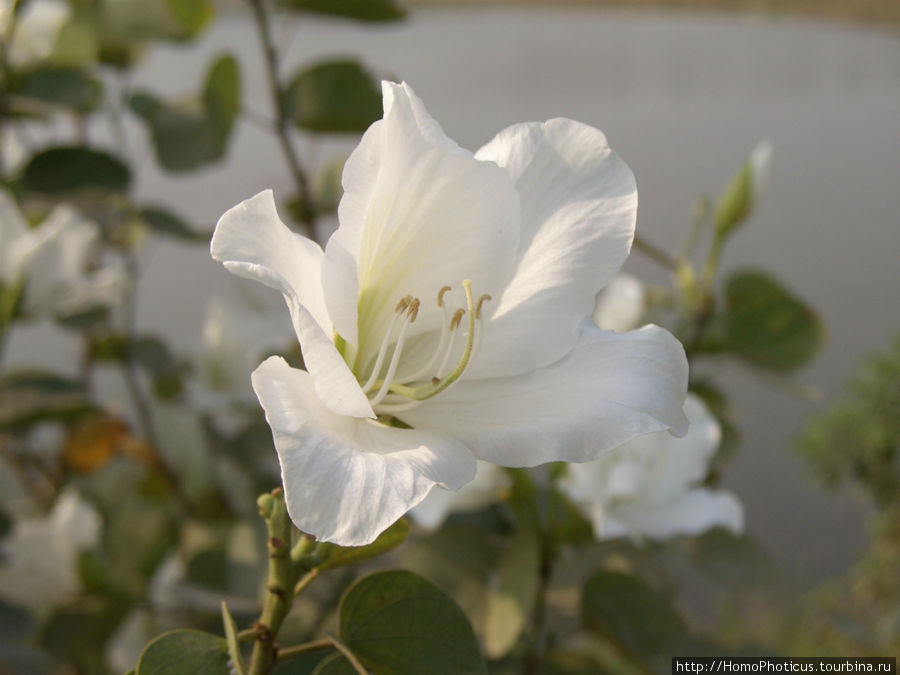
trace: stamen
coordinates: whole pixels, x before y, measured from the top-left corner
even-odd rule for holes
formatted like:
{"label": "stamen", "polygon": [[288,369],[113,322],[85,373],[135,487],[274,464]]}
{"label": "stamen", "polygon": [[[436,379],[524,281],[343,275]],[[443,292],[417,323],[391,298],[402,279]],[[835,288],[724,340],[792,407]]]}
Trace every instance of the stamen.
{"label": "stamen", "polygon": [[449,311],[443,300],[443,295],[452,288],[449,286],[445,286],[438,292],[437,303],[443,313],[443,320],[441,333],[439,343],[433,355],[425,365],[413,374],[404,377],[404,381],[409,382],[414,382],[424,377],[431,372],[435,364],[444,352],[448,340],[452,333],[448,328],[449,321],[448,316]]}
{"label": "stamen", "polygon": [[[459,378],[466,368],[471,358],[474,343],[476,315],[470,280],[464,280],[463,285],[466,296],[468,315],[468,328],[465,348],[462,356],[455,369],[446,377],[440,380],[439,384],[430,384],[414,389],[411,393],[410,398],[421,401],[432,397],[444,391]],[[455,323],[458,326],[464,312],[458,311],[454,316],[454,321],[458,315],[460,320]],[[456,327],[451,324],[451,328]]]}
{"label": "stamen", "polygon": [[463,317],[465,313],[465,309],[459,308],[461,309],[457,309],[452,318],[450,324],[450,331],[454,331],[460,324]]}
{"label": "stamen", "polygon": [[475,317],[478,319],[482,318],[481,313],[483,303],[492,299],[492,296],[488,294],[482,294],[478,299],[476,306],[475,313]]}
{"label": "stamen", "polygon": [[[440,365],[436,371],[439,377],[445,370],[448,364],[450,357],[453,352],[458,333],[454,328],[454,324],[452,321],[448,332],[449,336],[449,341],[447,345]],[[455,314],[454,317],[457,327],[460,321],[456,320],[457,315],[461,317],[461,314]],[[463,310],[458,310],[458,312],[463,312]]]}
{"label": "stamen", "polygon": [[[401,329],[396,342],[388,370],[375,397],[370,400],[370,403],[373,407],[381,402],[387,394],[390,388],[398,366],[401,354],[405,341],[406,334],[414,319],[409,311],[406,316],[410,316],[410,320],[405,323]],[[418,300],[413,300],[415,307],[418,307]]]}
{"label": "stamen", "polygon": [[[395,313],[390,322],[377,355],[375,364],[369,377],[361,389],[366,393],[375,385],[381,370],[386,353],[387,348],[389,347],[396,323],[414,300],[411,296],[407,295],[400,300],[395,308]],[[419,307],[416,300],[416,308]]]}

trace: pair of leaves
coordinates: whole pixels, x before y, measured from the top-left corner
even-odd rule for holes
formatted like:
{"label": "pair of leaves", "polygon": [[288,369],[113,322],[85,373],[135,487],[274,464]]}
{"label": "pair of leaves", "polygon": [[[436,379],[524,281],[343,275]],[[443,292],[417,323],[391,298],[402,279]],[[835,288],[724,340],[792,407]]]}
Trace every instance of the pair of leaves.
{"label": "pair of leaves", "polygon": [[[348,589],[341,601],[339,612],[339,640],[358,660],[375,673],[448,673],[461,674],[486,672],[475,635],[464,614],[454,602],[428,580],[406,571],[386,571],[372,574],[361,579]],[[160,636],[146,647],[137,665],[136,675],[157,675],[192,672],[226,675],[238,659],[229,656],[229,640],[202,631],[178,630]],[[343,655],[335,654],[323,660],[314,672],[320,675],[353,671]],[[223,613],[227,632],[231,634],[231,644],[236,645],[234,626],[226,609]]]}
{"label": "pair of leaves", "polygon": [[131,109],[148,124],[152,135],[156,157],[162,167],[174,172],[191,170],[220,159],[224,156],[233,122],[240,108],[240,76],[237,62],[232,55],[223,55],[216,60],[209,69],[201,95],[175,104],[166,103],[148,92],[141,92],[132,96],[130,103]]}

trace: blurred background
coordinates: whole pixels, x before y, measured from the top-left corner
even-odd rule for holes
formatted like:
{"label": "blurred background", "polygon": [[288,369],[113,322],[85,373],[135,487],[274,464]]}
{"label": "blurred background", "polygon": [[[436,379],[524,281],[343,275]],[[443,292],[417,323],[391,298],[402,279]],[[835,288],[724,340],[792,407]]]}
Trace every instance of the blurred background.
{"label": "blurred background", "polygon": [[[705,359],[696,366],[726,392],[740,436],[736,451],[722,463],[718,480],[744,503],[747,533],[777,565],[778,581],[752,592],[763,598],[787,593],[792,600],[845,578],[873,544],[871,525],[879,510],[863,479],[852,480],[854,461],[840,478],[828,482],[796,447],[811,417],[823,412],[870,352],[887,350],[900,329],[897,263],[900,245],[900,4],[891,0],[663,0],[543,2],[536,0],[419,0],[405,4],[406,16],[397,21],[355,22],[334,15],[282,11],[271,27],[285,79],[313,62],[338,58],[359,59],[370,78],[409,81],[451,138],[473,151],[513,122],[569,117],[600,128],[636,175],[640,198],[638,233],[664,251],[673,252],[694,218],[698,198],[718,195],[755,145],[766,138],[774,147],[772,168],[749,223],[735,234],[720,263],[723,273],[760,265],[812,308],[825,326],[825,341],[816,359],[790,374],[756,371],[728,357]],[[147,40],[125,70],[97,74],[106,90],[97,114],[63,112],[20,125],[17,137],[27,155],[50,145],[80,139],[124,159],[131,169],[130,199],[139,204],[166,204],[198,233],[209,232],[224,210],[268,187],[286,212],[297,188],[267,121],[272,113],[262,53],[248,7],[237,1],[217,3],[214,16],[186,40]],[[204,243],[188,244],[149,228],[133,252],[142,276],[134,307],[136,333],[154,333],[176,353],[201,353],[206,303],[215,295],[237,303],[247,291],[211,258]],[[112,124],[105,113],[112,98],[146,91],[165,101],[196,93],[215,57],[226,51],[235,56],[240,74],[240,105],[221,155],[185,170],[165,166],[147,109],[131,99],[131,110]],[[16,327],[8,336],[3,368],[42,367],[76,376],[82,363],[83,337],[44,318]],[[358,133],[319,132],[299,125],[289,132],[298,154],[321,190],[334,189],[335,169],[358,142]],[[140,426],[126,382],[112,369],[97,369],[93,391],[104,406]],[[636,249],[624,268],[650,285],[669,286],[671,273]],[[322,241],[337,223],[327,212],[315,224]],[[896,446],[891,446],[880,470],[897,472]],[[277,307],[281,299],[259,295],[261,305]],[[702,592],[693,611],[703,618]],[[748,628],[764,641],[766,628]],[[890,620],[900,624],[900,606]]]}

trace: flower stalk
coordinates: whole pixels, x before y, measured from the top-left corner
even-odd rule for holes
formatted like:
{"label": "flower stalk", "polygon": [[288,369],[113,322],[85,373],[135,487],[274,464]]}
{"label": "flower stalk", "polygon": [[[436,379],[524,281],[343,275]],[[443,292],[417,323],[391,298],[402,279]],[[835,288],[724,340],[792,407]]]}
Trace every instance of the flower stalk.
{"label": "flower stalk", "polygon": [[276,488],[272,493],[262,495],[258,501],[260,515],[265,519],[269,536],[267,544],[269,559],[266,597],[261,615],[254,627],[256,636],[249,669],[249,675],[263,675],[269,672],[277,659],[277,648],[275,640],[284,618],[290,610],[294,596],[293,591],[295,575],[290,554],[290,544],[291,526],[287,513],[282,488]]}

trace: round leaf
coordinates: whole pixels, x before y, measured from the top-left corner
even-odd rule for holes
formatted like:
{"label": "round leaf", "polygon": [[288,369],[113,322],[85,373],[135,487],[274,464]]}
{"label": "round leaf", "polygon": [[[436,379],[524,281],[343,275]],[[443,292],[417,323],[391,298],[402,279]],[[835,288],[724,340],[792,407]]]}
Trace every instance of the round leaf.
{"label": "round leaf", "polygon": [[588,627],[612,639],[626,649],[636,654],[657,655],[671,652],[685,637],[686,631],[683,621],[671,606],[666,598],[634,576],[617,572],[603,571],[597,573],[589,579],[583,590],[581,610],[583,618]]}
{"label": "round leaf", "polygon": [[474,633],[461,609],[431,582],[410,572],[400,570],[375,573],[356,582],[345,594],[340,605],[340,636],[358,658],[376,673],[415,674],[421,673],[462,675],[468,673],[486,673]]}
{"label": "round leaf", "polygon": [[382,116],[381,93],[371,75],[356,60],[340,60],[315,64],[297,74],[287,86],[284,103],[286,115],[300,128],[317,132],[362,132]]}
{"label": "round leaf", "polygon": [[48,67],[34,70],[23,75],[16,85],[17,94],[46,103],[61,105],[83,111],[91,110],[100,103],[102,95],[102,88],[99,81],[74,68]]}
{"label": "round leaf", "polygon": [[751,270],[733,274],[726,283],[725,346],[730,352],[759,367],[780,371],[794,370],[811,360],[822,344],[824,331],[821,321],[810,308],[775,281],[761,272]]}
{"label": "round leaf", "polygon": [[34,191],[49,194],[63,194],[83,190],[97,190],[109,192],[123,192],[128,188],[131,176],[129,168],[118,159],[106,153],[79,146],[61,146],[46,150],[34,156],[25,167],[23,176],[26,188]]}
{"label": "round leaf", "polygon": [[148,644],[141,655],[136,670],[136,675],[180,675],[186,673],[203,673],[207,675],[229,675],[227,643],[223,638],[205,632],[192,630],[176,630],[161,635]]}

